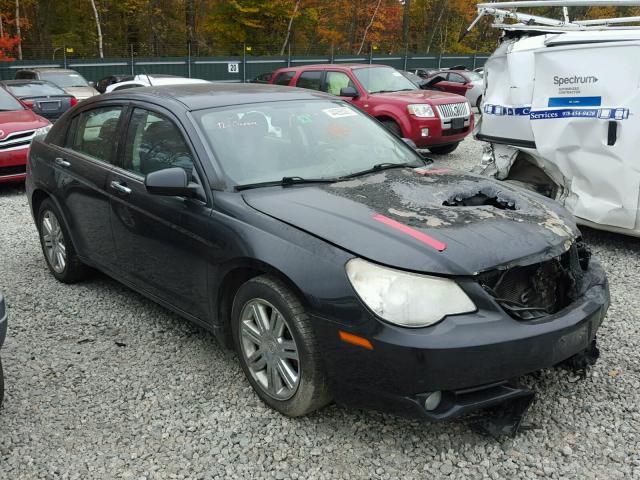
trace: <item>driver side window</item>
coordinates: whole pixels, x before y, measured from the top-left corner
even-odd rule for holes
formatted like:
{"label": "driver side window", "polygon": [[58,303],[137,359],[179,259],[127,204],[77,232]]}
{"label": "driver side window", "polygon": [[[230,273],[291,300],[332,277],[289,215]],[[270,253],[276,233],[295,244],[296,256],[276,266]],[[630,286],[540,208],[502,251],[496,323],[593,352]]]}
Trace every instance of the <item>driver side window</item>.
{"label": "driver side window", "polygon": [[132,114],[128,129],[125,147],[124,169],[143,176],[152,172],[173,167],[180,167],[185,170],[190,181],[194,180],[195,170],[191,151],[176,125],[168,119],[155,113],[137,107]]}

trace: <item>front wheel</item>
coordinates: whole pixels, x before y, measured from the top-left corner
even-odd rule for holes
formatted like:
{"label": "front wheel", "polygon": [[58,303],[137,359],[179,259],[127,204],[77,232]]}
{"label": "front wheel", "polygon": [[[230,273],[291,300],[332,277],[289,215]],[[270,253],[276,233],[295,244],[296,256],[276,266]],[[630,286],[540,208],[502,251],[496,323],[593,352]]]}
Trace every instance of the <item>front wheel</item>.
{"label": "front wheel", "polygon": [[281,281],[268,275],[262,275],[248,281],[239,288],[233,303],[231,322],[234,342],[243,371],[255,391],[264,402],[282,414],[292,417],[303,416],[326,405],[331,399],[326,376],[322,363],[319,346],[316,341],[310,320],[299,300]]}
{"label": "front wheel", "polygon": [[85,278],[90,270],[81,262],[77,256],[69,234],[63,222],[58,209],[50,199],[45,199],[38,210],[37,223],[41,245],[48,267],[56,279],[64,283],[75,283]]}
{"label": "front wheel", "polygon": [[388,119],[384,119],[386,120],[381,120],[381,122],[386,129],[397,136],[401,138],[402,138],[402,132],[400,126],[394,120]]}
{"label": "front wheel", "polygon": [[451,144],[436,146],[428,147],[431,153],[440,155],[447,154],[451,153],[456,150],[459,144],[459,142]]}

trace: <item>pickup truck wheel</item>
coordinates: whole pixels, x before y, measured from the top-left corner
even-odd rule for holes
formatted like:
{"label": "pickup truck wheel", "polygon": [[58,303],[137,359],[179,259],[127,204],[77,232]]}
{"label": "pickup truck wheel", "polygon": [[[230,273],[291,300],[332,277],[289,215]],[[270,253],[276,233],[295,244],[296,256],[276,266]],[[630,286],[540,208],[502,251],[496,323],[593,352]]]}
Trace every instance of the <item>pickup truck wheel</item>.
{"label": "pickup truck wheel", "polygon": [[447,154],[451,153],[456,150],[459,144],[459,142],[451,144],[429,147],[428,148],[431,153],[440,155]]}
{"label": "pickup truck wheel", "polygon": [[393,120],[387,119],[383,119],[385,120],[381,120],[381,122],[385,128],[391,132],[392,133],[401,138],[402,138],[402,132],[400,126]]}
{"label": "pickup truck wheel", "polygon": [[85,278],[91,270],[81,262],[77,256],[69,234],[58,210],[54,203],[49,199],[45,199],[40,206],[37,218],[37,225],[41,244],[47,265],[55,278],[64,283],[75,283]]}
{"label": "pickup truck wheel", "polygon": [[233,339],[243,371],[254,390],[266,404],[283,414],[292,417],[303,416],[326,405],[331,399],[326,375],[324,371],[320,349],[316,341],[310,320],[299,300],[280,280],[269,275],[263,275],[249,280],[240,287],[234,298],[231,318]]}

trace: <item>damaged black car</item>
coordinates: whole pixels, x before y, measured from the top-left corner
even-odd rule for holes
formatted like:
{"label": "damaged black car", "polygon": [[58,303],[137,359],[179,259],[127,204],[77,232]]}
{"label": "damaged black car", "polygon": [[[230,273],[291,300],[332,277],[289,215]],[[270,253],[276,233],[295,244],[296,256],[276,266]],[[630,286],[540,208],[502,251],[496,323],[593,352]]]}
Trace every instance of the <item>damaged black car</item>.
{"label": "damaged black car", "polygon": [[610,303],[605,271],[584,246],[572,217],[554,201],[510,185],[434,166],[376,121],[344,101],[314,91],[274,86],[220,84],[156,87],[120,91],[84,101],[62,117],[45,138],[34,139],[28,164],[27,193],[50,273],[63,283],[78,282],[97,269],[214,333],[226,345],[235,349],[247,379],[262,400],[285,415],[302,416],[333,401],[417,415],[436,422],[509,402],[530,403],[531,392],[513,382],[519,377],[570,359],[593,357],[595,336]]}

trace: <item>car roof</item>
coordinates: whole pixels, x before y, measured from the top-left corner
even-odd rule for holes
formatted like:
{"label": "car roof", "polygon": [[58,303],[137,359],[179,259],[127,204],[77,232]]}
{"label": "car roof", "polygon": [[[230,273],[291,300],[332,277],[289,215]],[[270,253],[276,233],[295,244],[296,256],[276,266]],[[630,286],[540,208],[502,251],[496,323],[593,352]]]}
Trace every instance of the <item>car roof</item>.
{"label": "car roof", "polygon": [[77,74],[78,72],[74,70],[54,67],[40,67],[34,68],[24,67],[26,68],[21,68],[17,71],[23,71],[46,72],[50,72],[69,73],[73,73]]}
{"label": "car roof", "polygon": [[9,85],[33,84],[50,85],[56,85],[51,82],[46,80],[24,79],[11,79],[9,80],[2,80],[2,83]]}
{"label": "car roof", "polygon": [[382,67],[393,68],[387,65],[379,64],[346,63],[341,63],[337,64],[317,64],[300,66],[292,67],[284,67],[278,70],[298,71],[301,70],[314,70],[337,69],[344,69],[348,70],[364,68]]}
{"label": "car roof", "polygon": [[92,103],[104,99],[120,99],[145,100],[158,104],[160,98],[163,103],[178,102],[191,111],[196,110],[226,106],[266,102],[324,99],[336,100],[335,96],[312,90],[283,86],[249,83],[245,84],[229,83],[204,83],[200,84],[188,84],[157,86],[120,90],[86,100],[82,104]]}

